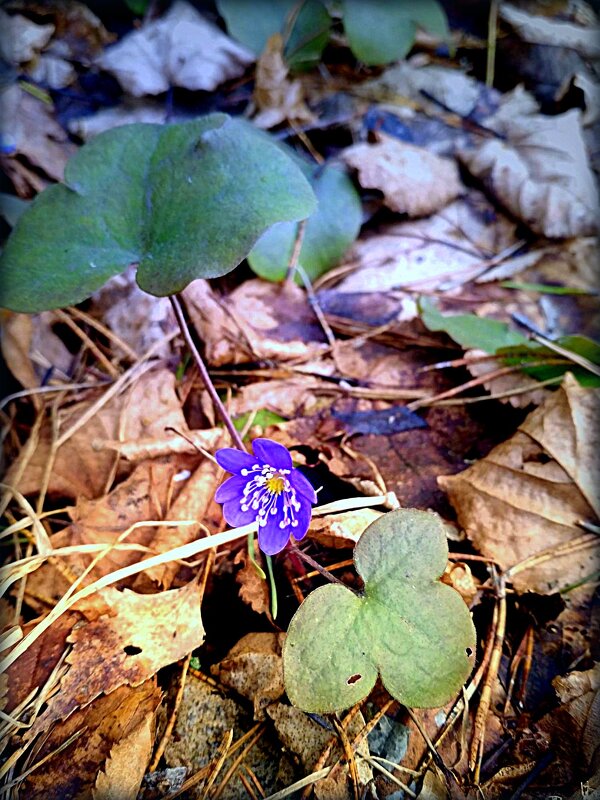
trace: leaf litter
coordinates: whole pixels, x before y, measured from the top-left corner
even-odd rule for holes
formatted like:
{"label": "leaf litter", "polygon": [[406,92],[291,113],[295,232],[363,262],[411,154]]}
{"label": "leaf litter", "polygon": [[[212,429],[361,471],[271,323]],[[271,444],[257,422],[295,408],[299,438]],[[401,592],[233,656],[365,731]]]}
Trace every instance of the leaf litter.
{"label": "leaf litter", "polygon": [[[586,114],[569,106],[570,91],[557,93],[552,116],[534,95],[541,73],[526,88],[485,86],[476,65],[467,75],[456,60],[428,52],[427,37],[417,37],[418,53],[387,68],[354,68],[337,32],[322,56],[324,69],[300,72],[290,59],[285,25],[260,54],[226,37],[223,21],[179,3],[136,24],[112,46],[110,18],[75,17],[59,5],[50,18],[25,2],[10,9],[12,24],[26,25],[8,60],[58,92],[49,101],[14,83],[2,101],[16,109],[15,124],[2,131],[3,159],[16,195],[27,199],[61,176],[76,143],[65,130],[93,131],[94,116],[70,111],[48,60],[78,65],[62,79],[83,92],[90,61],[116,74],[124,95],[109,119],[101,99],[96,132],[138,119],[135,98],[158,95],[149,121],[172,119],[186,118],[194,91],[218,111],[238,107],[317,164],[315,175],[340,172],[362,199],[362,231],[339,244],[326,237],[337,195],[322,195],[324,223],[302,243],[297,223],[285,223],[285,259],[269,260],[264,276],[282,279],[297,248],[310,280],[277,284],[241,270],[226,279],[193,281],[181,297],[223,400],[249,440],[266,436],[289,447],[296,465],[319,491],[319,504],[356,496],[387,497],[388,504],[315,516],[302,547],[353,590],[363,588],[351,559],[365,529],[398,506],[439,512],[451,549],[440,580],[460,593],[471,610],[476,629],[475,668],[462,691],[440,709],[406,710],[377,683],[367,698],[340,717],[306,715],[286,699],[281,660],[289,621],[301,600],[324,581],[290,550],[273,561],[280,608],[275,617],[265,559],[233,541],[180,561],[169,551],[223,531],[224,522],[213,496],[224,475],[211,458],[229,439],[184,352],[168,302],[140,291],[131,269],[98,292],[90,303],[30,317],[3,312],[3,352],[15,397],[3,405],[4,473],[6,634],[17,624],[24,635],[40,633],[9,666],[1,735],[3,784],[17,797],[155,798],[185,789],[188,797],[264,797],[303,781],[304,796],[351,798],[370,784],[374,798],[392,796],[403,784],[408,797],[475,797],[477,783],[488,797],[588,796],[596,788],[598,653],[593,612],[598,576],[597,389],[559,352],[562,374],[548,386],[493,351],[476,350],[426,326],[425,299],[444,313],[476,314],[484,323],[521,320],[550,339],[580,332],[597,339],[596,178],[585,129],[594,125],[590,89],[583,92]],[[585,61],[597,58],[589,31],[568,10],[556,19],[502,5],[499,30],[522,37],[524,47],[543,45],[576,50]],[[138,570],[98,589],[47,622],[64,597],[124,569]],[[522,285],[582,289],[587,295],[553,295],[500,285],[509,277]],[[158,554],[160,563],[145,569],[142,561]]]}

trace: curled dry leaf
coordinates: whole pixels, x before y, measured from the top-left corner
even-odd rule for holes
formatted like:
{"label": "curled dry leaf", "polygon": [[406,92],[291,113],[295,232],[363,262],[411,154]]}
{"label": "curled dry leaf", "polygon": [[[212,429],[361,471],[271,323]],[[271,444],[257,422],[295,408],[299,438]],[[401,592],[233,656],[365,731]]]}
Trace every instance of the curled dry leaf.
{"label": "curled dry leaf", "polygon": [[318,355],[325,347],[323,334],[307,302],[304,291],[293,284],[288,287],[258,279],[245,281],[231,292],[227,298],[219,299],[205,281],[195,281],[184,290],[183,296],[192,321],[199,335],[205,343],[207,360],[215,366],[267,359],[285,361],[314,354]]}
{"label": "curled dry leaf", "polygon": [[549,116],[533,113],[515,113],[510,96],[498,113],[485,122],[506,139],[486,139],[474,149],[463,148],[459,155],[467,167],[508,210],[537,233],[552,238],[592,235],[598,232],[599,206],[598,195],[593,174],[588,163],[587,151],[582,133],[581,112],[575,108],[563,114]]}
{"label": "curled dry leaf", "polygon": [[511,26],[524,41],[534,44],[549,45],[555,47],[562,47],[574,50],[586,58],[600,59],[600,26],[591,24],[582,25],[546,17],[539,14],[532,14],[509,3],[503,3],[499,11],[501,18]]}
{"label": "curled dry leaf", "polygon": [[117,797],[121,800],[136,800],[145,773],[151,756],[154,740],[155,719],[153,714],[148,714],[126,735],[114,744],[110,751],[109,756],[97,776],[92,793],[92,800],[113,800]]}
{"label": "curled dry leaf", "polygon": [[559,708],[554,709],[539,721],[538,727],[542,733],[548,736],[559,757],[556,765],[563,773],[567,769],[584,779],[589,778],[591,772],[597,772],[597,763],[600,735],[600,664],[595,664],[591,669],[584,671],[574,671],[562,676],[556,677],[552,682],[560,702]]}
{"label": "curled dry leaf", "polygon": [[256,79],[253,100],[258,112],[253,119],[254,124],[261,128],[271,128],[287,120],[300,124],[311,122],[315,119],[305,102],[303,86],[300,80],[289,79],[289,69],[283,57],[283,39],[280,33],[275,33],[269,39],[265,48],[256,65]]}
{"label": "curled dry leaf", "polygon": [[196,580],[181,588],[150,595],[141,595],[128,590],[121,592],[113,588],[102,589],[102,598],[111,611],[92,621],[74,628],[67,640],[73,647],[65,659],[70,668],[62,679],[59,692],[50,699],[45,710],[37,719],[27,735],[31,739],[57,721],[66,718],[79,708],[83,708],[101,694],[107,695],[123,685],[139,686],[155,674],[159,669],[180,659],[202,644],[204,633],[200,612],[201,595]]}
{"label": "curled dry leaf", "polygon": [[[111,775],[110,757],[115,747],[119,750],[121,743],[140,736],[140,732],[154,725],[155,714],[161,700],[161,691],[152,680],[137,687],[121,686],[109,694],[100,696],[84,709],[78,709],[66,719],[57,721],[38,751],[38,761],[44,759],[43,767],[35,770],[25,780],[24,787],[27,797],[36,800],[74,800],[79,797],[101,798],[102,794],[94,795],[94,786],[104,787],[107,782],[99,777],[103,768]],[[137,774],[144,764],[144,753],[138,750],[137,755],[141,763],[129,763],[130,775]],[[64,749],[59,749],[73,736],[73,741]],[[116,793],[119,800],[126,796]]]}
{"label": "curled dry leaf", "polygon": [[576,523],[581,520],[594,520],[599,510],[597,487],[600,447],[596,422],[600,401],[600,389],[584,389],[567,373],[561,388],[527,417],[513,437],[495,448],[484,458],[457,475],[439,477],[438,482],[446,491],[469,538],[483,555],[493,558],[506,569],[546,551],[556,549],[551,558],[514,573],[510,578],[518,592],[531,590],[546,594],[586,579],[598,569],[598,549],[595,542],[571,551],[561,552],[559,548],[581,538],[582,530]]}
{"label": "curled dry leaf", "polygon": [[353,145],[341,153],[343,160],[358,171],[358,178],[361,186],[380,190],[384,196],[384,202],[391,210],[414,217],[426,216],[442,208],[466,191],[460,180],[455,161],[437,156],[422,148],[416,147],[391,137],[380,135],[378,143]]}
{"label": "curled dry leaf", "polygon": [[[240,566],[235,576],[236,582],[240,587],[239,596],[241,600],[249,605],[253,611],[259,614],[263,613],[271,618],[269,589],[266,581],[259,574],[256,568],[250,560],[246,550],[242,549],[235,556],[233,563]],[[260,550],[256,555],[257,561],[262,569],[264,565]]]}
{"label": "curled dry leaf", "polygon": [[[401,288],[429,291],[442,290],[457,287],[484,273],[499,260],[495,256],[517,244],[514,224],[496,210],[479,192],[471,191],[466,197],[455,201],[430,218],[393,224],[384,228],[380,232],[355,242],[345,261],[355,269],[337,285],[337,291],[346,293],[355,292],[379,293]],[[403,303],[401,319],[408,320],[417,316],[416,304],[412,296]],[[469,239],[468,245],[459,244],[465,236]],[[537,261],[537,254],[531,261]]]}
{"label": "curled dry leaf", "polygon": [[248,65],[254,61],[254,54],[228,37],[218,28],[204,18],[188,3],[183,0],[177,0],[163,16],[147,23],[139,29],[125,36],[120,42],[106,50],[98,60],[99,66],[115,75],[125,90],[136,97],[159,94],[174,86],[192,90],[211,91],[228,79],[239,77]]}

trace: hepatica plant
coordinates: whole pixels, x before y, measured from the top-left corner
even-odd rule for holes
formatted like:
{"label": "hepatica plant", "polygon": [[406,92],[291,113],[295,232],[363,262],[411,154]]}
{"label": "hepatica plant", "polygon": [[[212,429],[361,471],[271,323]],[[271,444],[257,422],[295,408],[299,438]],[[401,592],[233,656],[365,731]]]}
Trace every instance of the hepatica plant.
{"label": "hepatica plant", "polygon": [[[18,221],[0,257],[0,305],[19,312],[35,312],[79,303],[130,265],[137,264],[136,280],[142,289],[154,295],[171,297],[177,318],[211,396],[239,449],[221,449],[216,460],[232,475],[216,492],[227,522],[234,527],[257,522],[260,548],[267,554],[278,554],[293,536],[298,541],[306,534],[316,497],[313,487],[293,465],[287,449],[267,439],[255,439],[252,456],[246,451],[217,394],[186,327],[182,308],[174,295],[194,279],[223,276],[251,254],[262,234],[267,234],[255,253],[257,271],[279,262],[268,254],[293,235],[282,225],[312,217],[307,253],[328,226],[318,213],[315,195],[301,168],[264,133],[220,113],[179,125],[134,124],[106,131],[81,148],[67,165],[64,182],[42,191]],[[364,592],[360,595],[339,584],[320,587],[301,605],[290,625],[284,652],[285,683],[291,702],[308,711],[327,712],[346,708],[367,696],[379,673],[390,693],[403,703],[419,706],[442,706],[458,690],[471,669],[476,637],[468,610],[457,592],[439,581],[448,557],[441,519],[430,513],[404,510],[385,514],[364,532],[355,551],[356,568],[364,581]],[[335,255],[356,227],[353,211],[350,228],[341,232],[332,251]],[[338,184],[345,176],[323,174],[320,186]],[[350,207],[355,208],[347,186],[343,187]],[[318,259],[314,262],[315,275],[324,267]]]}

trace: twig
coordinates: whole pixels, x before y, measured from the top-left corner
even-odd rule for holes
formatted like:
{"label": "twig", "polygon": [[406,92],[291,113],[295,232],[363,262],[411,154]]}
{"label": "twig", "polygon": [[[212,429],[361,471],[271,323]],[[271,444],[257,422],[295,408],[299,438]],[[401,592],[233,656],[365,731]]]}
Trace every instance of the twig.
{"label": "twig", "polygon": [[179,684],[172,711],[163,735],[152,760],[146,772],[154,772],[157,768],[174,728],[179,708],[183,699],[185,684],[192,653],[190,652],[184,660]]}
{"label": "twig", "polygon": [[[320,305],[309,278],[306,272],[299,263],[295,268],[301,278],[308,296],[308,301],[327,338],[329,346],[333,348],[336,342],[335,336]],[[336,355],[334,350],[333,355]]]}
{"label": "twig", "polygon": [[493,648],[474,723],[474,730],[469,757],[469,769],[473,775],[474,782],[477,786],[480,781],[480,774],[485,738],[485,730],[492,697],[492,691],[498,676],[506,627],[506,603],[505,580],[504,575],[500,574],[497,579],[498,595],[498,617]]}
{"label": "twig", "polygon": [[297,545],[289,545],[288,551],[296,555],[306,563],[310,565],[313,569],[324,577],[330,582],[345,585],[342,581],[333,575],[325,568],[310,556],[299,549]]}
{"label": "twig", "polygon": [[296,269],[298,265],[298,261],[301,250],[306,227],[306,219],[299,222],[298,225],[293,248],[287,268],[284,285],[289,285],[293,280]]}
{"label": "twig", "polygon": [[498,0],[491,0],[488,21],[488,43],[487,52],[486,75],[486,86],[493,87],[494,79],[497,35]]}
{"label": "twig", "polygon": [[174,312],[177,321],[184,339],[196,364],[203,382],[208,393],[230,435],[235,446],[243,452],[247,452],[244,444],[214,386],[210,378],[208,371],[191,335],[184,316],[182,307],[177,295],[170,295],[170,299]]}

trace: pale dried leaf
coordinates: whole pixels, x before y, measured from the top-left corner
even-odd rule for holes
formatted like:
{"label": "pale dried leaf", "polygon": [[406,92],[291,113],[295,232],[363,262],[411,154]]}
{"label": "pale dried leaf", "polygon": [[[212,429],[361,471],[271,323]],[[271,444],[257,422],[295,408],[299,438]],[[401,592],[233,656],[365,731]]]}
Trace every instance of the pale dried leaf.
{"label": "pale dried leaf", "polygon": [[[487,271],[491,265],[498,262],[495,255],[516,245],[515,226],[507,218],[495,212],[490,204],[477,192],[470,192],[467,197],[456,201],[437,214],[427,219],[403,222],[383,228],[381,232],[357,241],[347,255],[346,262],[356,268],[335,287],[339,292],[386,292],[405,288],[420,291],[444,290],[460,286]],[[415,296],[409,296],[403,306],[401,319],[408,320],[416,316]],[[526,265],[536,262],[538,256]]]}
{"label": "pale dried leaf", "polygon": [[1,331],[0,344],[6,365],[12,374],[24,388],[32,388],[39,385],[38,379],[30,357],[30,348],[33,335],[33,325],[31,315],[23,314],[17,314],[3,310],[1,316]]}
{"label": "pale dried leaf", "polygon": [[95,785],[92,791],[92,800],[136,800],[147,766],[151,756],[154,738],[154,713],[148,713],[146,717],[140,720],[139,725],[111,748],[109,756],[97,777]]}
{"label": "pale dried leaf", "polygon": [[27,736],[32,737],[45,730],[55,721],[66,718],[78,708],[83,708],[101,694],[107,695],[123,685],[140,686],[160,669],[180,659],[202,644],[204,633],[200,612],[201,595],[196,580],[181,588],[152,595],[141,595],[128,590],[121,592],[113,588],[102,589],[102,598],[112,611],[93,621],[74,628],[67,641],[73,645],[66,661],[70,668],[60,683],[60,691],[51,698],[46,709],[36,720]]}
{"label": "pale dried leaf", "polygon": [[414,217],[426,216],[440,210],[466,191],[460,180],[458,170],[454,161],[433,154],[422,148],[411,145],[394,138],[380,135],[380,141],[374,144],[356,144],[343,151],[342,158],[349,165],[357,170],[361,186],[382,191],[385,203],[391,210]]}
{"label": "pale dried leaf", "polygon": [[[69,121],[68,126],[69,131],[87,141],[102,132],[118,126],[138,122],[158,124],[164,124],[166,115],[164,104],[153,101],[129,99],[120,106],[105,108],[92,115],[79,118]],[[153,298],[156,302],[160,298]],[[154,296],[145,295],[149,298]]]}
{"label": "pale dried leaf", "polygon": [[[48,494],[77,499],[99,497],[106,489],[106,484],[114,468],[116,454],[104,446],[105,442],[137,440],[152,440],[166,437],[165,428],[170,427],[186,432],[187,426],[175,388],[175,375],[167,369],[160,368],[143,373],[129,390],[114,398],[103,406],[57,450],[48,485]],[[31,494],[39,490],[51,452],[52,442],[51,426],[48,422],[43,425],[35,454],[28,462],[25,473],[15,487],[24,494]],[[101,396],[95,391],[90,393],[90,399],[65,407],[59,411],[60,430],[61,434],[77,422]],[[5,482],[11,485],[20,468],[20,456],[13,464],[6,475]]]}
{"label": "pale dried leaf", "polygon": [[[515,390],[521,390],[526,387],[530,387],[530,391],[500,398],[500,402],[508,403],[516,408],[524,408],[530,405],[540,405],[550,394],[550,390],[545,387],[540,387],[539,382],[521,372],[516,372],[494,377],[482,383],[486,390],[492,394],[499,394]],[[472,349],[464,352],[464,358],[470,360],[466,367],[474,377],[480,377],[493,372],[503,365],[499,361],[491,359],[477,360],[487,355],[484,350]]]}
{"label": "pale dried leaf", "polygon": [[[49,756],[41,768],[34,771],[25,781],[26,796],[35,800],[64,800],[68,798],[90,797],[99,773],[106,761],[112,748],[139,728],[149,716],[154,716],[161,699],[161,692],[153,680],[138,687],[122,686],[108,695],[99,697],[85,708],[77,710],[65,720],[59,720],[49,732],[38,753],[39,760]],[[69,747],[60,751],[59,746],[82,730],[85,735],[78,735]],[[122,800],[119,795],[114,800]]]}
{"label": "pale dried leaf", "polygon": [[169,299],[164,297],[157,297],[144,292],[138,285],[135,279],[137,267],[130,267],[122,273],[112,278],[98,291],[91,296],[91,310],[117,335],[136,352],[141,355],[160,342],[164,341],[163,347],[155,351],[157,355],[165,358],[172,355],[173,348],[167,336],[178,328]]}
{"label": "pale dried leaf", "polygon": [[195,281],[184,290],[183,296],[192,321],[200,337],[205,342],[207,361],[216,366],[228,363],[243,363],[250,360],[276,359],[282,361],[319,354],[325,347],[321,330],[307,302],[303,290],[293,284],[284,286],[258,279],[245,281],[225,298],[220,299],[205,281]]}
{"label": "pale dried leaf", "polygon": [[[493,558],[505,569],[549,549],[559,547],[581,537],[582,531],[576,522],[594,519],[594,488],[597,484],[597,445],[594,453],[595,425],[590,423],[591,412],[597,418],[600,389],[581,389],[568,375],[561,389],[527,417],[513,437],[495,448],[483,459],[457,475],[439,477],[438,482],[447,492],[457,512],[459,522],[472,542],[483,555]],[[598,569],[598,551],[594,546],[557,555],[517,573],[511,578],[517,591],[531,590],[546,594],[587,578]]]}
{"label": "pale dried leaf", "polygon": [[68,159],[77,149],[55,118],[52,107],[24,91],[16,84],[11,84],[0,92],[0,108],[2,123],[1,139],[4,150],[12,155],[22,155],[35,167],[40,168],[49,178],[60,182],[64,176],[64,168]]}
{"label": "pale dried leaf", "polygon": [[373,509],[365,508],[315,518],[311,521],[308,536],[316,541],[322,546],[330,548],[350,548],[355,545],[365,529],[383,513]]}
{"label": "pale dried leaf", "polygon": [[518,34],[525,41],[533,44],[550,45],[556,47],[562,47],[574,50],[584,57],[595,59],[600,58],[600,28],[596,25],[581,25],[542,16],[538,14],[532,14],[509,3],[502,3],[499,10],[500,15]]}
{"label": "pale dried leaf", "polygon": [[235,691],[253,703],[255,719],[264,719],[264,708],[281,697],[285,691],[283,680],[283,670],[281,654],[285,633],[249,633],[237,642],[224,659],[212,667],[211,671],[223,685]]}
{"label": "pale dried leaf", "polygon": [[600,431],[597,423],[600,409],[600,389],[583,388],[572,375],[568,373],[564,379],[561,390],[552,394],[541,407],[528,416],[519,427],[540,445],[558,462],[579,489],[599,517],[600,515],[600,499],[598,491],[598,479],[600,475]]}
{"label": "pale dried leaf", "polygon": [[16,65],[30,61],[50,40],[56,27],[51,24],[40,25],[19,14],[10,15],[0,9],[0,57],[12,64]]}
{"label": "pale dried leaf", "polygon": [[254,54],[228,37],[218,28],[203,17],[188,3],[183,0],[177,0],[161,18],[147,22],[143,27],[125,36],[119,43],[105,51],[98,61],[99,66],[115,75],[125,90],[135,97],[160,94],[174,85],[191,90],[211,91],[228,79],[239,77],[248,65],[254,61]]}
{"label": "pale dried leaf", "polygon": [[598,231],[599,203],[593,174],[588,163],[587,151],[582,133],[581,112],[575,108],[563,114],[548,116],[540,114],[516,114],[505,106],[493,117],[486,120],[486,124],[505,136],[505,140],[487,139],[474,149],[462,148],[460,157],[472,174],[483,182],[487,188],[511,213],[524,222],[535,232],[553,238],[592,235]]}
{"label": "pale dried leaf", "polygon": [[288,76],[289,70],[283,56],[284,43],[281,34],[275,33],[268,40],[264,51],[258,60],[256,67],[255,89],[253,95],[253,100],[258,112],[253,119],[254,124],[261,128],[269,129],[287,120],[300,124],[314,121],[314,117],[304,101],[304,91],[300,80],[291,80]]}

